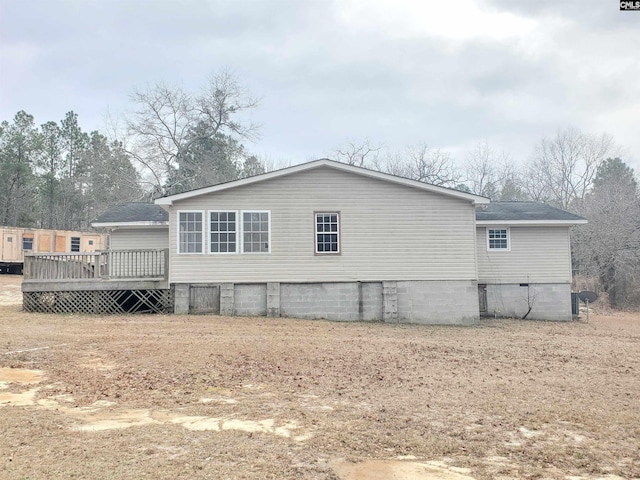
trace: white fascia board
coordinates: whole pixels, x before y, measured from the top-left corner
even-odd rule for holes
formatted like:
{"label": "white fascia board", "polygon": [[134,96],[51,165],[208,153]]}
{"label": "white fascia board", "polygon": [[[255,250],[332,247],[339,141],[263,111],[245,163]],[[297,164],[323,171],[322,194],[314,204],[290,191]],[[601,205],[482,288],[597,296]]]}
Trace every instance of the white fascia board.
{"label": "white fascia board", "polygon": [[356,174],[399,184],[466,200],[475,205],[490,204],[490,199],[476,195],[447,188],[428,184],[418,181],[341,163],[326,159],[322,159],[274,171],[259,175],[182,193],[155,199],[155,205],[172,205],[176,201],[226,190],[288,175],[324,166]]}
{"label": "white fascia board", "polygon": [[161,222],[155,221],[140,221],[138,222],[96,222],[92,223],[92,227],[97,228],[126,228],[151,227],[155,228],[162,227],[168,227],[170,222],[166,221]]}
{"label": "white fascia board", "polygon": [[481,226],[522,226],[571,226],[589,223],[585,218],[580,220],[492,220],[476,221],[476,225]]}

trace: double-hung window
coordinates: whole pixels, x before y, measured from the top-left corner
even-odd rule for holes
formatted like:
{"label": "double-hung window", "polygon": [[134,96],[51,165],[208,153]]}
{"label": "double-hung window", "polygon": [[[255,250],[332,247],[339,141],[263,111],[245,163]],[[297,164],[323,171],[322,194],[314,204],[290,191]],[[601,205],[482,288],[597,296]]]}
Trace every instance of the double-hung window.
{"label": "double-hung window", "polygon": [[340,239],[339,216],[339,212],[320,212],[315,214],[315,230],[316,242],[315,254],[336,254],[340,253]]}
{"label": "double-hung window", "polygon": [[510,245],[509,228],[487,228],[487,247],[489,251],[510,251]]}
{"label": "double-hung window", "polygon": [[199,211],[182,211],[178,213],[178,253],[203,253],[204,235],[204,229],[203,212]]}
{"label": "double-hung window", "polygon": [[242,211],[242,230],[243,236],[242,249],[243,253],[270,253],[270,211]]}
{"label": "double-hung window", "polygon": [[210,253],[237,253],[237,213],[234,211],[210,211]]}

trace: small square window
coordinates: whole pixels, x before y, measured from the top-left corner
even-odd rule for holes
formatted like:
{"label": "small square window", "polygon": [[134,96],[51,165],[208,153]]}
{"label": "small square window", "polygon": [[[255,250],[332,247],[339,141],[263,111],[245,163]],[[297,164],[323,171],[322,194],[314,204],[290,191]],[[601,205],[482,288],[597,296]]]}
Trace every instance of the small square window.
{"label": "small square window", "polygon": [[509,251],[510,249],[509,228],[488,228],[487,231],[487,244],[488,250],[493,250]]}

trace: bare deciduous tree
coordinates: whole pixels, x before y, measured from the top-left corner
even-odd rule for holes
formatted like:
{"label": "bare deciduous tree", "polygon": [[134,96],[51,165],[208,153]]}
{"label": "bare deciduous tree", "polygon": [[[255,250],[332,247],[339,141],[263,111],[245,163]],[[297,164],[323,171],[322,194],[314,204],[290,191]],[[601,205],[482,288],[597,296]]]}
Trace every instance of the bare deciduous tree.
{"label": "bare deciduous tree", "polygon": [[486,141],[477,143],[473,148],[466,153],[465,172],[466,179],[465,184],[471,192],[480,195],[490,198],[494,201],[521,201],[529,199],[522,186],[522,172],[514,164],[509,154],[503,150],[499,151],[493,150]]}
{"label": "bare deciduous tree", "polygon": [[407,154],[411,168],[409,178],[439,186],[454,187],[460,180],[460,176],[456,169],[448,152],[437,149],[432,149],[427,144],[423,143],[407,148]]}
{"label": "bare deciduous tree", "polygon": [[477,143],[473,148],[466,153],[466,161],[465,165],[466,175],[466,184],[473,193],[493,199],[497,199],[502,184],[504,180],[502,171],[506,171],[510,162],[509,156],[504,152],[497,152],[492,149],[486,141]]}
{"label": "bare deciduous tree", "polygon": [[365,140],[359,143],[351,141],[348,142],[342,146],[337,148],[333,152],[333,158],[337,161],[351,165],[362,167],[370,166],[370,163],[375,164],[377,156],[383,147],[383,144],[372,144],[367,138]]}
{"label": "bare deciduous tree", "polygon": [[526,168],[524,188],[533,200],[551,203],[563,209],[570,209],[573,201],[577,199],[583,199],[593,183],[598,167],[607,157],[614,156],[617,150],[612,136],[606,134],[596,135],[584,133],[571,128],[558,132],[554,138],[541,140],[535,148],[534,157]]}
{"label": "bare deciduous tree", "polygon": [[138,108],[127,119],[125,145],[128,153],[143,167],[147,183],[152,186],[155,196],[162,195],[173,186],[166,184],[172,173],[180,169],[180,158],[186,158],[194,146],[203,141],[211,141],[221,134],[237,139],[254,139],[257,135],[257,125],[238,120],[241,114],[255,108],[260,102],[248,94],[232,74],[226,72],[211,77],[203,89],[195,95],[179,87],[172,87],[162,84],[134,91],[131,98]]}
{"label": "bare deciduous tree", "polygon": [[394,153],[378,158],[375,164],[375,169],[391,174],[439,186],[454,187],[460,182],[461,176],[457,171],[448,152],[437,149],[433,149],[424,142],[413,146],[407,147],[404,153]]}

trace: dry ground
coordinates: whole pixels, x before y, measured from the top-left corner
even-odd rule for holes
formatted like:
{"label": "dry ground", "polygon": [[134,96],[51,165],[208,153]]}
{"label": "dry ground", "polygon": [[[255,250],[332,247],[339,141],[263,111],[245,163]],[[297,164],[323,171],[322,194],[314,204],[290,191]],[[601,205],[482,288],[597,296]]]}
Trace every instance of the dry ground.
{"label": "dry ground", "polygon": [[0,477],[8,479],[347,479],[583,479],[640,477],[640,315],[591,316],[591,322],[557,323],[492,320],[471,328],[417,326],[208,316],[60,316],[23,313],[16,303],[19,277],[0,276],[0,371]]}

